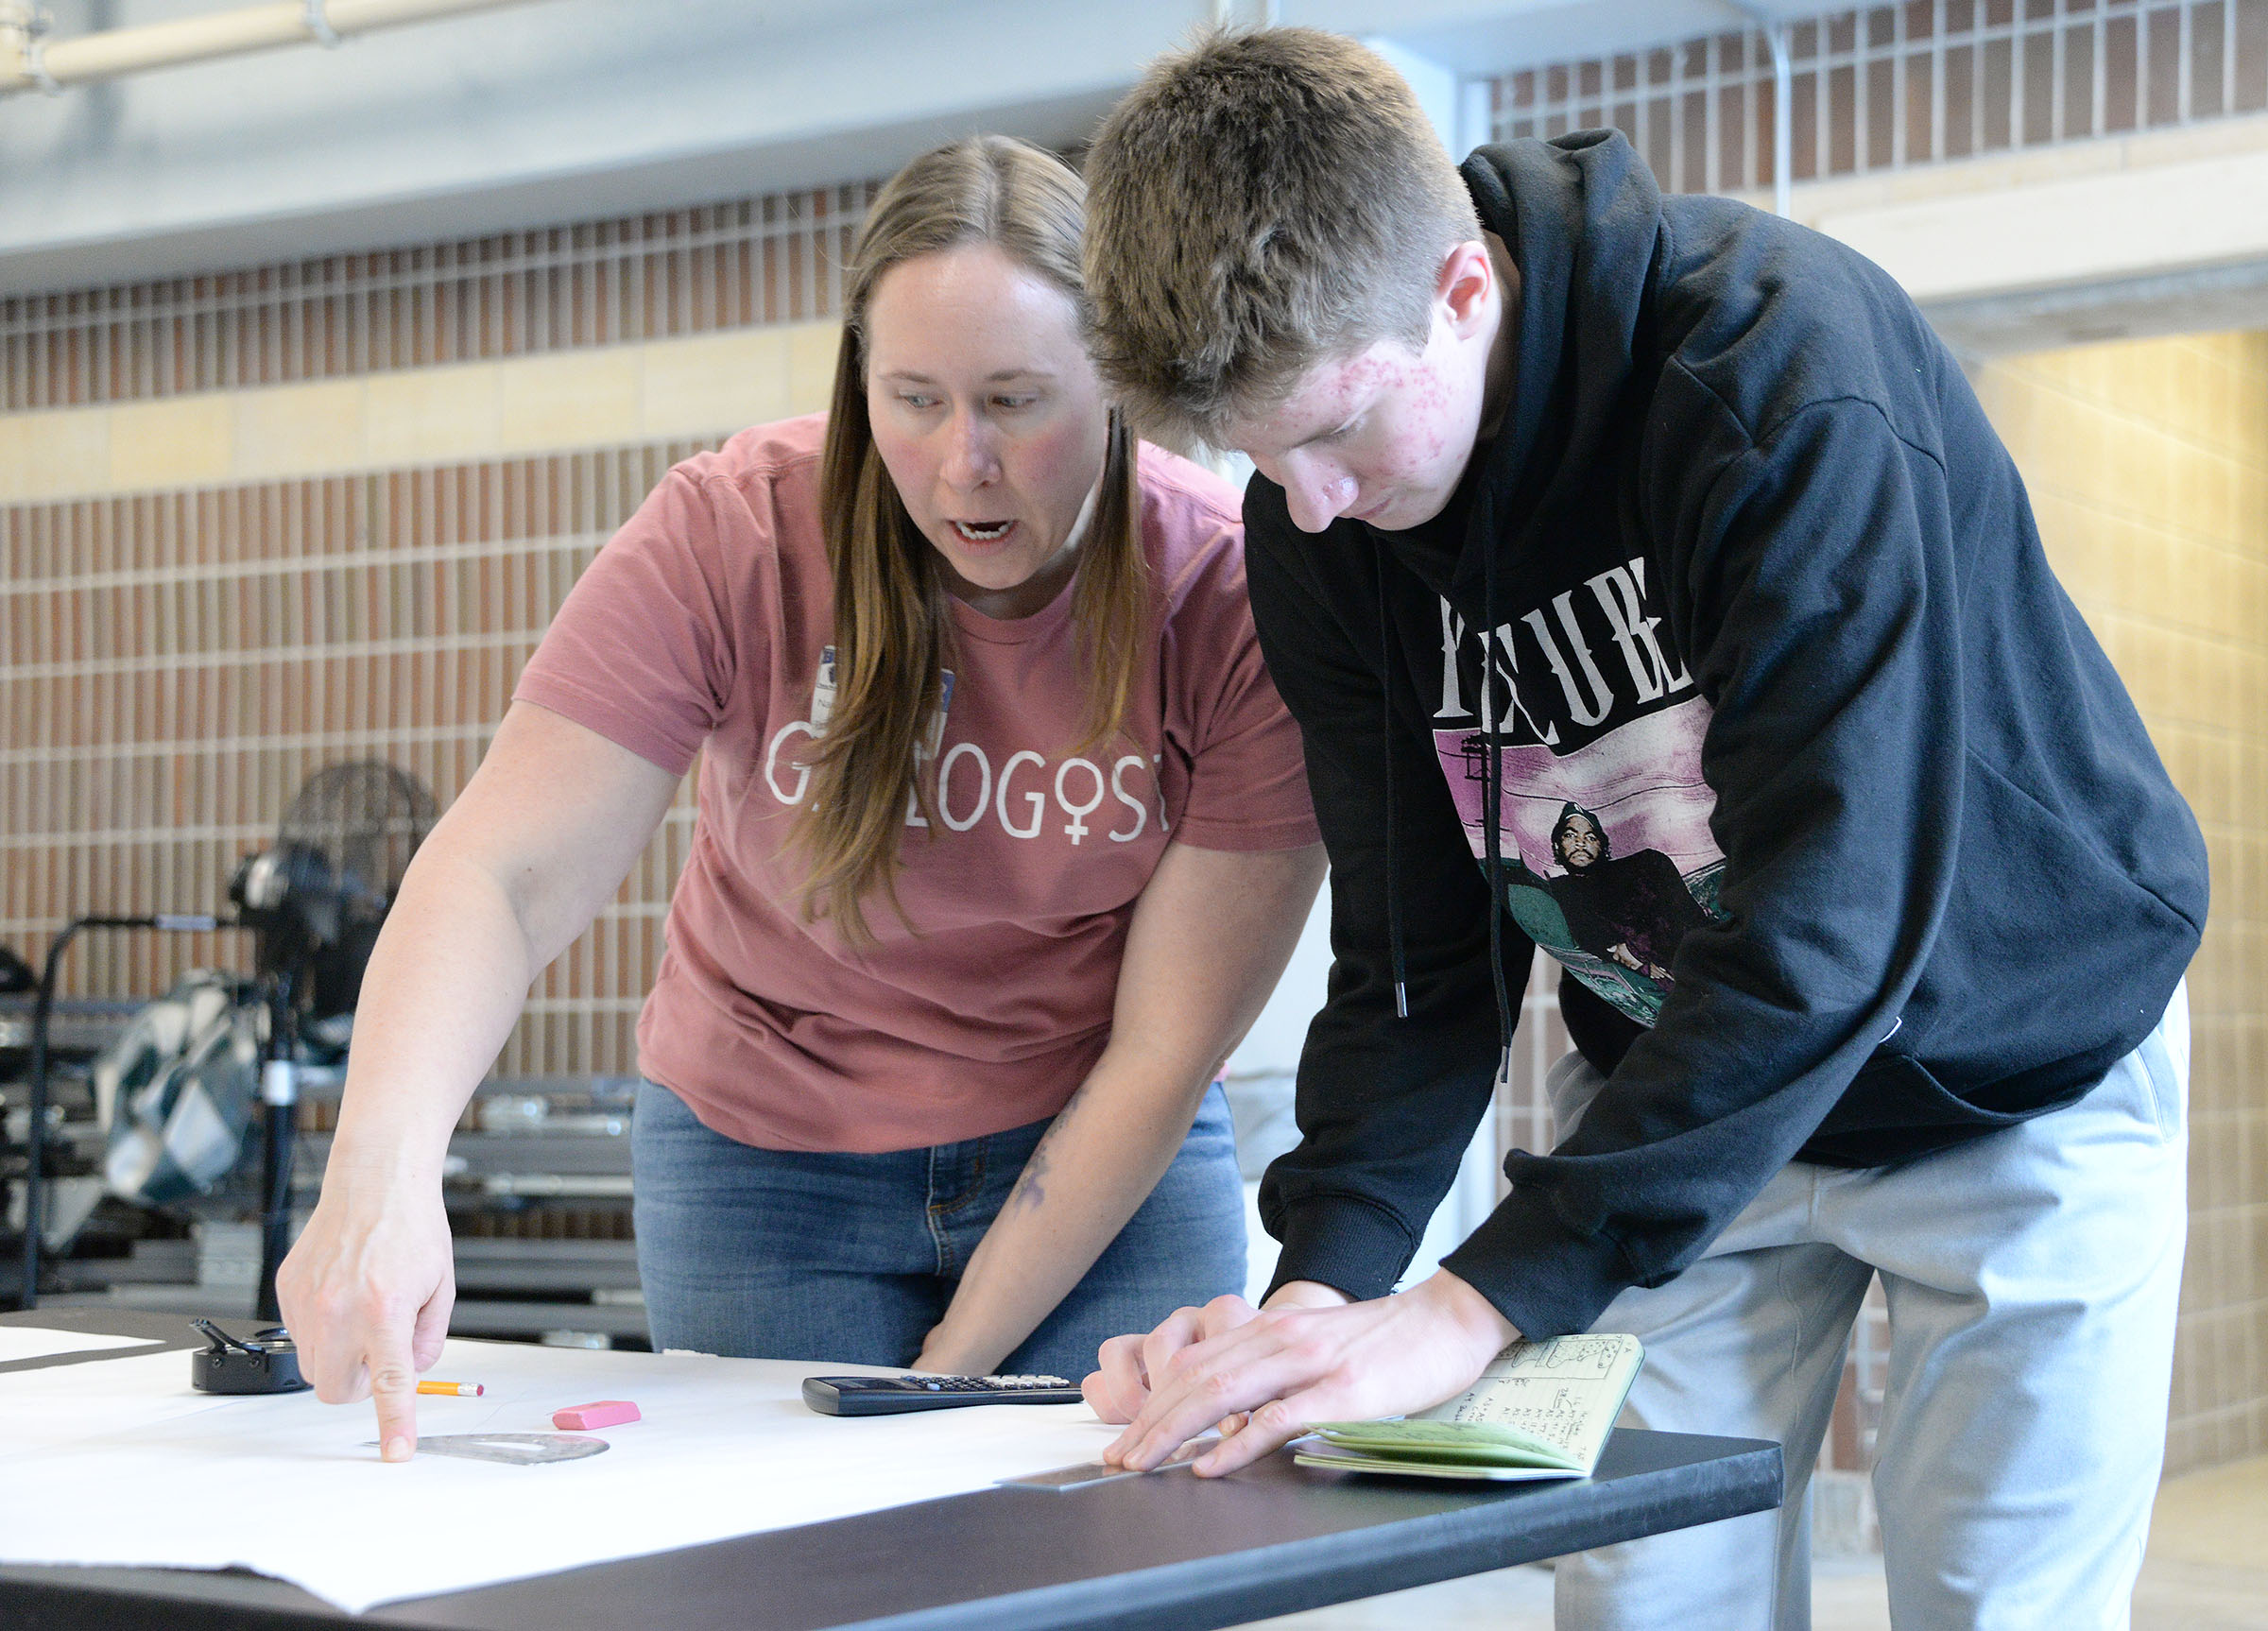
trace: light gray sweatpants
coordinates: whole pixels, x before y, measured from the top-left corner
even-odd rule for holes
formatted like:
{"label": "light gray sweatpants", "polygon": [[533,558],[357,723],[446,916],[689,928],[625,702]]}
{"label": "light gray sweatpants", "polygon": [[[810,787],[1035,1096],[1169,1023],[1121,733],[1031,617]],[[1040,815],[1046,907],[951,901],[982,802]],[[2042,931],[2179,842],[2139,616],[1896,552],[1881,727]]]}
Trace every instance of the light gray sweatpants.
{"label": "light gray sweatpants", "polygon": [[[1639,1334],[1647,1359],[1622,1422],[1648,1428],[1779,1440],[1788,1486],[1783,1508],[1560,1559],[1555,1618],[1562,1631],[1807,1631],[1810,1622],[1808,1482],[1837,1393],[1847,1334],[1873,1273],[1883,1279],[1890,1326],[1889,1367],[1874,1479],[1894,1624],[1916,1631],[2124,1631],[2162,1459],[2175,1314],[2186,1230],[2187,1001],[2179,988],[2158,1029],[2076,1104],[1888,1171],[1851,1171],[1795,1162],[1778,1174],[1694,1264],[1666,1285],[1618,1296],[1592,1329]],[[1594,1068],[1570,1055],[1546,1082],[1563,1136],[1605,1083]]]}

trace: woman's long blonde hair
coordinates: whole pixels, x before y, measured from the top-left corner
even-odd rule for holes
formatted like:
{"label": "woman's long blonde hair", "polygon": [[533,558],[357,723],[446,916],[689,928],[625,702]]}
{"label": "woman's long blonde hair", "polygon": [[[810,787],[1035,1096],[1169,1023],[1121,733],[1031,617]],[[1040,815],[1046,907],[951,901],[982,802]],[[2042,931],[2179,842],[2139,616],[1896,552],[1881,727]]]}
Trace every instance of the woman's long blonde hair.
{"label": "woman's long blonde hair", "polygon": [[[866,394],[865,319],[876,284],[893,266],[968,244],[989,244],[1074,301],[1083,336],[1090,318],[1080,262],[1085,187],[1078,176],[1051,154],[1011,138],[979,134],[914,160],[876,197],[846,275],[843,327],[821,469],[821,519],[833,566],[835,699],[809,762],[813,773],[797,831],[811,865],[803,900],[807,917],[829,916],[851,944],[872,943],[862,902],[879,892],[905,920],[895,888],[899,846],[912,808],[936,825],[935,776],[921,774],[921,739],[940,700],[952,629],[936,552],[912,522],[874,444]],[[1076,563],[1072,611],[1088,678],[1082,749],[1115,734],[1122,724],[1150,621],[1135,444],[1122,414],[1111,408],[1101,488]]]}

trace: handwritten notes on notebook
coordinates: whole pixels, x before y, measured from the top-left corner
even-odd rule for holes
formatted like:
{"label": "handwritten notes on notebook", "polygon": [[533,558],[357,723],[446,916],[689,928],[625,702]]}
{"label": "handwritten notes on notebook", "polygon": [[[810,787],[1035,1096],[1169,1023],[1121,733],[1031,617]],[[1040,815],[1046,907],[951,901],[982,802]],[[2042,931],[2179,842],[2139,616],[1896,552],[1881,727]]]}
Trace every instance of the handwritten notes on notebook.
{"label": "handwritten notes on notebook", "polygon": [[1471,1388],[1440,1405],[1408,1417],[1376,1421],[1318,1423],[1314,1431],[1323,1443],[1300,1445],[1294,1459],[1304,1465],[1377,1473],[1499,1481],[1589,1476],[1643,1361],[1643,1348],[1633,1335],[1586,1334],[1514,1344],[1494,1359]]}

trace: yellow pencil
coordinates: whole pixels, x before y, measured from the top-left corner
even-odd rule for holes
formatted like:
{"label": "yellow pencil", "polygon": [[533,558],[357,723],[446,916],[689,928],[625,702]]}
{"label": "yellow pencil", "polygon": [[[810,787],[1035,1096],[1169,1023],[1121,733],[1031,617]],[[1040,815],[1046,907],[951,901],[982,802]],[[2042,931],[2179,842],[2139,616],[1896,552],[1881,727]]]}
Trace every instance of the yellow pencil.
{"label": "yellow pencil", "polygon": [[485,1392],[485,1386],[481,1384],[422,1380],[418,1382],[416,1391],[421,1395],[434,1395],[462,1397],[481,1397]]}

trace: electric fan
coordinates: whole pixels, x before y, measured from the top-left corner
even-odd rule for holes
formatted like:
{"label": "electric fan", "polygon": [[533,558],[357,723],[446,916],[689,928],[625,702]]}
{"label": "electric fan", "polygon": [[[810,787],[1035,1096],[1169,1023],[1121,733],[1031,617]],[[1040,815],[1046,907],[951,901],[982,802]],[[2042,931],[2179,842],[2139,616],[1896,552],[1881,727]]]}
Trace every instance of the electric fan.
{"label": "electric fan", "polygon": [[330,766],[306,781],[286,811],[274,846],[243,861],[229,887],[243,924],[255,934],[255,964],[269,1010],[267,1048],[260,1084],[266,1128],[263,1156],[264,1228],[257,1316],[275,1319],[275,1273],[288,1245],[292,1154],[302,1040],[335,1051],[346,1045],[367,960],[411,857],[435,820],[435,800],[424,785],[388,764],[368,761]]}

